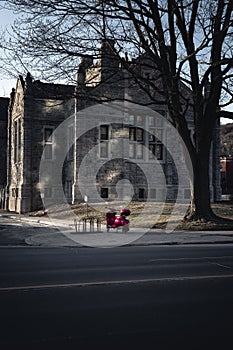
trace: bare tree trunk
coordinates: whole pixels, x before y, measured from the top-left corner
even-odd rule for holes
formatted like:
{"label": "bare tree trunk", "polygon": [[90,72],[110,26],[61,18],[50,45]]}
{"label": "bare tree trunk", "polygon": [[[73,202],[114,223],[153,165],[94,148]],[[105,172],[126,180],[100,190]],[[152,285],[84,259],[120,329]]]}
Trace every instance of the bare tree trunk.
{"label": "bare tree trunk", "polygon": [[191,219],[212,219],[215,217],[213,213],[211,208],[210,195],[209,169],[209,159],[205,157],[201,156],[202,157],[197,157],[197,161],[193,168],[194,174],[194,206],[195,204],[194,211],[191,215]]}
{"label": "bare tree trunk", "polygon": [[[216,220],[216,217],[212,210],[211,205],[210,178],[210,155],[212,135],[212,129],[210,125],[207,129],[203,128],[200,133],[196,137],[196,147],[192,149],[189,147],[189,153],[191,158],[193,170],[193,185],[192,202],[189,211],[186,216],[186,219],[191,220],[201,219],[208,220]],[[187,146],[187,139],[186,144]]]}

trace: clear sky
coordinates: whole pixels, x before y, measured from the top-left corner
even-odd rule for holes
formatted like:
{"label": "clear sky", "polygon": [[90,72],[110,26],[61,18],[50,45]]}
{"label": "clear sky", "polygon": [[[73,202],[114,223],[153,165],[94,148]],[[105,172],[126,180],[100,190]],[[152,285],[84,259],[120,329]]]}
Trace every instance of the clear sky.
{"label": "clear sky", "polygon": [[17,79],[1,79],[0,82],[0,97],[9,97],[11,92],[12,88],[15,88]]}
{"label": "clear sky", "polygon": [[[12,79],[12,77],[7,77],[6,75],[4,76],[2,71],[0,71],[0,96],[3,97],[9,97],[11,91],[14,86],[15,88],[16,83],[16,79]],[[15,20],[16,16],[14,13],[8,10],[2,9],[0,7],[0,31],[4,30],[7,27],[8,30],[10,30],[10,27],[14,20]],[[1,51],[0,49],[0,53],[1,55]]]}

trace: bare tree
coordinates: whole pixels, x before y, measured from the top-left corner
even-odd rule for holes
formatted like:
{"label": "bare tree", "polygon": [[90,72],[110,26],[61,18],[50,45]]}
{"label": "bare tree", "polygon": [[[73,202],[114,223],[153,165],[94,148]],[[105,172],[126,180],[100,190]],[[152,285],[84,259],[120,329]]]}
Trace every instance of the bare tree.
{"label": "bare tree", "polygon": [[[163,95],[168,106],[169,113],[173,124],[179,132],[187,147],[191,158],[194,172],[194,193],[195,211],[190,214],[196,218],[215,219],[210,203],[209,162],[212,138],[216,122],[223,115],[232,118],[232,114],[228,112],[222,112],[220,107],[225,107],[233,102],[233,58],[232,54],[233,22],[233,0],[112,0],[108,1],[96,0],[73,1],[43,0],[9,0],[6,5],[24,14],[15,24],[14,32],[15,36],[11,40],[11,47],[19,53],[21,61],[26,57],[28,66],[33,62],[39,68],[42,61],[44,74],[54,72],[57,78],[72,75],[79,63],[79,56],[96,53],[100,38],[112,37],[116,43],[116,50],[120,52],[127,50],[132,57],[145,53],[155,65],[163,86]],[[195,130],[194,137],[190,135],[185,114],[188,107],[192,105]],[[184,96],[180,84],[185,84],[189,89],[190,93]],[[144,78],[137,74],[137,81],[145,90]],[[147,92],[151,95],[151,91],[156,90],[154,83],[150,82]]]}

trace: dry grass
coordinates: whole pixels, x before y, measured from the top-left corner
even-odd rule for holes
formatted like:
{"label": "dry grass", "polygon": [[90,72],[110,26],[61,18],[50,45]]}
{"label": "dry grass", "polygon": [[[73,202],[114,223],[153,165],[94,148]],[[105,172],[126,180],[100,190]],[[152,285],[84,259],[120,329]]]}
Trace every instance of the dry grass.
{"label": "dry grass", "polygon": [[[131,210],[130,220],[131,224],[138,227],[165,228],[168,223],[178,230],[233,230],[233,223],[225,222],[200,221],[188,222],[184,222],[182,219],[187,209],[187,205],[175,205],[172,203],[144,202],[132,202],[127,205],[127,208]],[[91,205],[81,204],[71,205],[71,208],[80,219],[87,216],[91,217],[100,218],[104,223],[105,219],[105,214],[108,210],[106,207],[106,203],[96,203]],[[226,219],[233,219],[233,201],[223,201],[212,205],[212,208],[215,214],[220,217]],[[61,207],[53,208],[53,213],[56,213],[56,217],[60,219],[68,217],[69,213]],[[117,208],[118,214],[123,206],[119,205],[122,203],[109,203],[112,207]],[[43,214],[43,212],[29,213],[32,215],[38,216]]]}
{"label": "dry grass", "polygon": [[215,214],[221,217],[228,219],[233,219],[233,201],[223,201],[218,203],[212,204],[212,208]]}

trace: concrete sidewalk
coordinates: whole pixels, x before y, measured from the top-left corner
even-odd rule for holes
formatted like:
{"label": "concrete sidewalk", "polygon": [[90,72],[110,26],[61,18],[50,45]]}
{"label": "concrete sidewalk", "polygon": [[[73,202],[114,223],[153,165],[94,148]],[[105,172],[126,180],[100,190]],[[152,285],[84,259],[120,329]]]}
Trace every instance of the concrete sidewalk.
{"label": "concrete sidewalk", "polygon": [[27,223],[34,226],[48,226],[57,229],[33,235],[25,240],[27,244],[32,246],[53,247],[103,247],[126,246],[160,245],[185,244],[203,244],[226,243],[233,243],[233,231],[180,231],[166,232],[163,230],[156,230],[152,229],[145,233],[146,229],[139,229],[133,228],[127,233],[123,233],[120,231],[111,230],[108,232],[103,224],[102,227],[101,232],[90,232],[87,226],[87,232],[77,231],[74,224],[72,221],[56,219],[56,225],[51,221],[49,217],[36,217],[0,212],[0,218],[8,218],[14,221]]}

